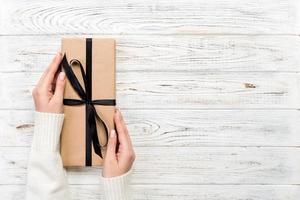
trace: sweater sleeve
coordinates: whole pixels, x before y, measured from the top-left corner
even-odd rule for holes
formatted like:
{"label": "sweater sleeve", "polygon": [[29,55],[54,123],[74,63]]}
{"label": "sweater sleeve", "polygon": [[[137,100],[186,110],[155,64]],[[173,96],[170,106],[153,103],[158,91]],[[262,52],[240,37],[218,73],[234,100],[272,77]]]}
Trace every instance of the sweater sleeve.
{"label": "sweater sleeve", "polygon": [[124,174],[120,176],[109,178],[101,177],[102,181],[103,179],[104,190],[104,194],[105,200],[129,200],[131,199],[130,194],[130,185],[129,183],[132,171],[132,168],[131,170]]}
{"label": "sweater sleeve", "polygon": [[26,198],[28,200],[66,200],[70,199],[68,190],[68,186],[66,177],[66,173],[64,169],[59,151],[59,147],[60,135],[63,123],[64,118],[64,114],[44,113],[39,112],[35,112],[35,122],[34,133],[29,160],[27,177]]}
{"label": "sweater sleeve", "polygon": [[[30,153],[27,177],[26,200],[68,200],[70,199],[66,174],[65,170],[64,170],[59,150],[60,135],[64,118],[64,114],[59,114],[35,112],[35,118],[34,123],[35,123],[33,140]],[[111,178],[102,178],[104,186],[104,194],[105,200],[130,200],[129,182],[131,173],[131,170],[123,175]]]}

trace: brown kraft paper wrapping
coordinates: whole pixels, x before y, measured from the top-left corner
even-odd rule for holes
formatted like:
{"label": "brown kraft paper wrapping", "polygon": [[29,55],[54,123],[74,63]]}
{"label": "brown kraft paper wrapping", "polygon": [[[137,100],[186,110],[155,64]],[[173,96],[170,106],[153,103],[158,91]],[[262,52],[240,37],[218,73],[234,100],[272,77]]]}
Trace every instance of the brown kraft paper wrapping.
{"label": "brown kraft paper wrapping", "polygon": [[[116,95],[115,90],[115,40],[111,39],[92,38],[91,84],[91,100],[115,99]],[[86,104],[80,105],[64,105],[64,112],[65,116],[61,136],[61,143],[60,150],[64,166],[86,166],[86,108]],[[63,38],[62,41],[61,51],[63,55],[65,54],[69,64],[72,59],[76,59],[80,61],[85,71],[86,71],[86,38]],[[94,105],[98,115],[108,125],[108,134],[112,128],[114,130],[113,116],[116,108],[113,106]],[[64,95],[64,99],[80,99],[79,95],[75,92],[69,81],[67,78]],[[105,128],[100,123],[96,123],[98,136],[101,146],[103,146],[108,142],[105,134]],[[102,165],[102,158],[94,152],[94,148],[91,142],[91,166],[97,166]],[[84,82],[81,75],[79,67],[72,67],[73,71],[81,85],[84,89]],[[103,157],[105,154],[105,147],[101,149]]]}

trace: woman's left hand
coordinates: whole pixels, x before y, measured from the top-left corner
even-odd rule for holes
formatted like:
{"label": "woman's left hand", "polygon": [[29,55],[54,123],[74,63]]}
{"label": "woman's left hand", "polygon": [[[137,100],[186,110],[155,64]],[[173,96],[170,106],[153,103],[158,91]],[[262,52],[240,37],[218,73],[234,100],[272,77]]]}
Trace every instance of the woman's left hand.
{"label": "woman's left hand", "polygon": [[58,53],[55,57],[50,65],[45,71],[34,89],[33,88],[32,95],[34,100],[35,106],[36,111],[40,112],[55,113],[63,113],[63,97],[66,80],[65,79],[65,73],[61,71],[57,77],[57,73],[62,57],[60,53]]}

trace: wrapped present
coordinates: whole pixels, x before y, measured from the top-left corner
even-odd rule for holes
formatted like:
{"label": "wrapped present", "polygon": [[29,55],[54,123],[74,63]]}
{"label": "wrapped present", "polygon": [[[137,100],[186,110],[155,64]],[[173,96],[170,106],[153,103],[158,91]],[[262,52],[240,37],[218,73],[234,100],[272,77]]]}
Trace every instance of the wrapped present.
{"label": "wrapped present", "polygon": [[64,96],[64,111],[65,117],[61,135],[61,143],[60,150],[64,166],[97,166],[102,165],[102,160],[104,156],[109,133],[111,129],[114,129],[113,117],[115,110],[115,99],[116,95],[115,88],[115,40],[111,39],[89,38],[64,38],[62,41],[61,51],[63,55],[63,59],[61,63],[61,68],[66,74],[67,79]]}

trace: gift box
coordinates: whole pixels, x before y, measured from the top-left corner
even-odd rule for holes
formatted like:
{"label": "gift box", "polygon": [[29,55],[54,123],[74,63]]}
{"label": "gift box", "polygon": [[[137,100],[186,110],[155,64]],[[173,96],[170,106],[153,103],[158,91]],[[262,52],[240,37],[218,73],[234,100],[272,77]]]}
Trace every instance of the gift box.
{"label": "gift box", "polygon": [[102,161],[104,156],[109,133],[114,127],[113,118],[115,110],[115,41],[112,39],[88,38],[62,38],[61,51],[63,55],[63,59],[61,63],[61,68],[66,74],[67,78],[64,95],[64,111],[65,117],[61,135],[61,143],[60,150],[64,166],[97,166],[102,165]]}

